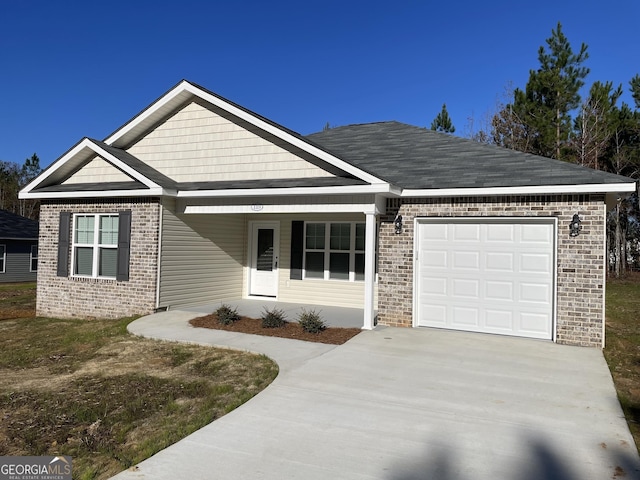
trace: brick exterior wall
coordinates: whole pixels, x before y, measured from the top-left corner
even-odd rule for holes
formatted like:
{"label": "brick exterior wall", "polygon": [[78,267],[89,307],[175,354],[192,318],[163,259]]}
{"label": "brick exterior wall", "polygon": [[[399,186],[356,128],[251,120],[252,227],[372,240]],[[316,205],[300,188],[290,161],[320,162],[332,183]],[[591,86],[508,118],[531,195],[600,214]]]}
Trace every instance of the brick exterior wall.
{"label": "brick exterior wall", "polygon": [[[388,200],[386,215],[381,217],[379,240],[378,322],[385,325],[411,327],[413,319],[413,278],[414,218],[419,217],[554,217],[558,218],[557,243],[557,259],[556,338],[558,343],[574,345],[603,347],[603,334],[605,267],[605,211],[603,195],[549,195],[541,196],[468,197],[464,198],[413,198]],[[569,224],[575,212],[580,214],[583,229],[577,237],[569,237]],[[403,216],[403,234],[395,235],[393,221],[397,213]]]}
{"label": "brick exterior wall", "polygon": [[[114,318],[151,313],[155,310],[160,216],[160,207],[157,199],[148,198],[114,199],[43,201],[40,212],[40,228],[36,315],[60,318],[82,317],[87,318]],[[95,279],[64,277],[57,277],[57,249],[60,212],[67,211],[73,213],[116,213],[122,210],[132,210],[129,280],[123,282],[107,279]]]}

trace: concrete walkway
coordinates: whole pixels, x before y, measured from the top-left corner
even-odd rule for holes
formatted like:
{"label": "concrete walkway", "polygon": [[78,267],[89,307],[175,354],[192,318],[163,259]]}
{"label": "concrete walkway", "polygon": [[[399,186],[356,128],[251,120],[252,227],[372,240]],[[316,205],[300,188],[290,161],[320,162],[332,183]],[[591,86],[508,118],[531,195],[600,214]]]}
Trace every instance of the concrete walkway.
{"label": "concrete walkway", "polygon": [[375,331],[364,331],[346,344],[338,347],[312,343],[192,328],[186,322],[197,313],[174,311],[145,317],[129,325],[131,332],[148,337],[228,347],[264,353],[280,364],[280,374],[268,388],[241,407],[115,478],[122,479],[282,479],[499,480],[592,480],[640,478],[640,460],[622,414],[602,352],[597,349],[562,346],[542,341],[427,329],[402,329],[378,327]]}

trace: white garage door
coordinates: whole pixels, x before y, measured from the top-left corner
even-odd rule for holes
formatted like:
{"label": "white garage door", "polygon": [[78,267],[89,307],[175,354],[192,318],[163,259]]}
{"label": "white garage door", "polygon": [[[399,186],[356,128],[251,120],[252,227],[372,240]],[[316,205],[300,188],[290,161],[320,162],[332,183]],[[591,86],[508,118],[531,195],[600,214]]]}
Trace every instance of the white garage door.
{"label": "white garage door", "polygon": [[546,339],[552,339],[554,302],[555,224],[553,219],[490,218],[486,219],[422,219],[418,220],[416,232],[416,306],[415,325]]}

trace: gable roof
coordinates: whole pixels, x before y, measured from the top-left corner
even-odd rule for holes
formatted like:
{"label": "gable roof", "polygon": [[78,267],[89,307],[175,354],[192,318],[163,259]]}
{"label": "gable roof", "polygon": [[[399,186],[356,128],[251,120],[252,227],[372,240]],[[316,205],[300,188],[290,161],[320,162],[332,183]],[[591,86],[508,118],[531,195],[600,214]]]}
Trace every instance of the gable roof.
{"label": "gable roof", "polygon": [[[80,191],[96,196],[110,196],[118,192],[123,192],[127,195],[161,195],[171,193],[175,188],[176,182],[157,171],[127,152],[100,141],[88,138],[84,138],[68,151],[25,187],[20,193],[20,198],[28,198],[32,192],[38,196],[61,197],[73,191]],[[118,182],[110,184],[95,183],[85,184],[63,185],[63,181],[92,160],[96,156],[103,158],[132,179],[127,182]]]}
{"label": "gable roof", "polygon": [[367,172],[361,171],[353,165],[339,158],[309,142],[302,136],[295,132],[202,87],[187,80],[183,80],[124,125],[107,137],[104,142],[109,145],[120,148],[126,149],[151,130],[185,105],[194,101],[201,101],[223,111],[237,121],[251,128],[256,128],[265,133],[326,163],[334,172],[339,171],[344,174],[359,178],[369,183],[385,183]]}
{"label": "gable roof", "polygon": [[[110,197],[119,196],[170,196],[201,197],[254,195],[333,194],[375,193],[405,196],[433,196],[560,193],[603,193],[635,191],[635,182],[631,179],[555,160],[487,145],[397,122],[385,122],[338,127],[304,137],[199,86],[183,80],[135,117],[102,141],[84,138],[50,166],[20,192],[20,198]],[[238,181],[176,182],[125,150],[191,102],[203,104],[248,130],[257,131],[271,142],[284,145],[301,158],[335,175],[330,178],[288,178]],[[106,183],[99,182],[63,184],[65,180],[92,161],[97,155],[125,174],[121,181]]]}
{"label": "gable roof", "polygon": [[391,121],[385,122],[344,126],[309,135],[308,139],[361,169],[369,171],[390,183],[410,192],[430,190],[477,189],[522,187],[577,186],[613,185],[633,183],[631,179],[570,163],[484,144],[427,129]]}
{"label": "gable roof", "polygon": [[37,240],[38,236],[39,226],[38,222],[4,210],[0,210],[0,240]]}

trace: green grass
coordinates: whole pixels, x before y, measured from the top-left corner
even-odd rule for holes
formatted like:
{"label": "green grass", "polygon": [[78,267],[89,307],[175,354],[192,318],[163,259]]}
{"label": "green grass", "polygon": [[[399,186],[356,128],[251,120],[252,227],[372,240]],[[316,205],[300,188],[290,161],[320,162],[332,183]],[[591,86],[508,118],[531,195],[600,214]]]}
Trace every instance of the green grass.
{"label": "green grass", "polygon": [[[234,351],[142,339],[128,334],[125,327],[132,319],[110,320],[60,320],[32,317],[0,321],[0,455],[72,455],[74,478],[89,479],[107,478],[147,458],[244,403],[265,388],[277,376],[277,366],[267,357]],[[19,292],[35,290],[20,286]]]}
{"label": "green grass", "polygon": [[606,300],[607,304],[606,343],[604,354],[610,369],[622,408],[637,446],[640,446],[640,276],[635,275],[621,280],[610,280],[607,284]]}

